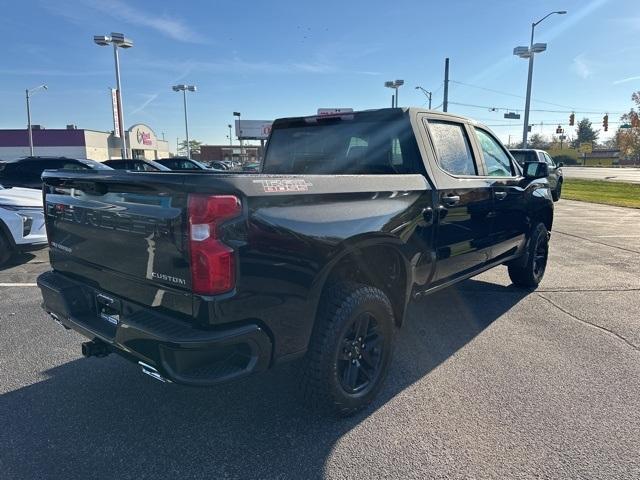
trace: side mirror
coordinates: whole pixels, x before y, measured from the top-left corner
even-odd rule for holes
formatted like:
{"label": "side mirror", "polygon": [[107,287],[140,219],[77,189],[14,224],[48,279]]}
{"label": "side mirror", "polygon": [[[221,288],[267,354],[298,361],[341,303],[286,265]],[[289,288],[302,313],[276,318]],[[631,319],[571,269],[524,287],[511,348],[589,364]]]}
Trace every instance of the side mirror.
{"label": "side mirror", "polygon": [[544,162],[525,162],[524,170],[524,174],[526,178],[533,179],[545,178],[549,175],[549,171],[548,164]]}
{"label": "side mirror", "polygon": [[560,168],[564,166],[564,163],[562,162],[558,162],[557,167]]}

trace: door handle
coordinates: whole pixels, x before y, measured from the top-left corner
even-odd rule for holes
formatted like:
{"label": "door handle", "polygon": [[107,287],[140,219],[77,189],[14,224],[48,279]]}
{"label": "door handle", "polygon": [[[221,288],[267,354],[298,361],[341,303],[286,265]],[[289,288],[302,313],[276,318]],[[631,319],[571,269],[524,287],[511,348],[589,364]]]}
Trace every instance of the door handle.
{"label": "door handle", "polygon": [[506,198],[507,196],[507,192],[505,191],[497,191],[493,193],[495,194],[494,195],[497,200],[502,200]]}
{"label": "door handle", "polygon": [[460,197],[457,195],[447,195],[442,198],[442,202],[447,206],[455,206],[460,201]]}

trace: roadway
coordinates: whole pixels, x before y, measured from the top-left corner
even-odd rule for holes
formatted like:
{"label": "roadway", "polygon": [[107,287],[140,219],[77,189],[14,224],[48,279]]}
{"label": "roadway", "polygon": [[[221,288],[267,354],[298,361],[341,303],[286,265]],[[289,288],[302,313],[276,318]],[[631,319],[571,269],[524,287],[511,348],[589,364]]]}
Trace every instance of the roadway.
{"label": "roadway", "polygon": [[324,418],[298,404],[295,364],[237,383],[204,390],[159,383],[116,355],[101,359],[80,357],[81,336],[62,329],[41,311],[39,290],[30,285],[47,266],[45,252],[21,259],[28,262],[0,271],[0,287],[0,477],[8,479],[53,478],[77,479],[252,478],[276,479],[564,478],[640,479],[640,211],[562,200],[557,205],[548,271],[539,289],[531,293],[511,287],[504,266],[413,303],[404,329],[400,332],[389,380],[373,407],[349,419]]}
{"label": "roadway", "polygon": [[631,167],[627,168],[590,167],[565,166],[562,170],[565,177],[568,178],[615,181],[636,183],[640,183],[640,168]]}

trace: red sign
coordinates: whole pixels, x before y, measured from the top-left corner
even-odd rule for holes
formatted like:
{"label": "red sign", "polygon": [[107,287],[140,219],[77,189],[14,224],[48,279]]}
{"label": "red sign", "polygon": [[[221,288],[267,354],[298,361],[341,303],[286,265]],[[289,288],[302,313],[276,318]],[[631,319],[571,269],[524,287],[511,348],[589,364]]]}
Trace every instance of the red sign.
{"label": "red sign", "polygon": [[151,134],[151,133],[144,132],[139,129],[136,132],[136,136],[138,143],[144,145],[148,145],[148,146],[152,145]]}

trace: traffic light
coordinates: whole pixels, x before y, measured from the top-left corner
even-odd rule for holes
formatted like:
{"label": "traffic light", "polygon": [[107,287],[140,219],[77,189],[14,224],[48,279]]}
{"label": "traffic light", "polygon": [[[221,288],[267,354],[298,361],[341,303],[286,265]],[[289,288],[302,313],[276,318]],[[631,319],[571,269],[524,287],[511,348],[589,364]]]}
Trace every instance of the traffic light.
{"label": "traffic light", "polygon": [[574,126],[575,122],[575,114],[573,113],[571,113],[569,117],[569,126]]}
{"label": "traffic light", "polygon": [[561,125],[558,125],[557,129],[556,127],[556,134],[562,134],[563,132]]}
{"label": "traffic light", "polygon": [[604,114],[606,115],[603,118],[603,127],[605,132],[609,131],[608,130],[608,114]]}

